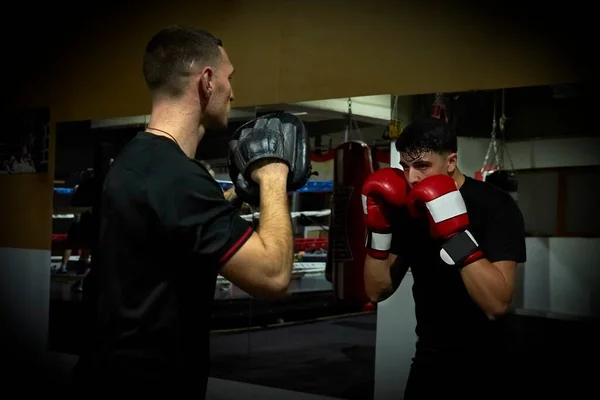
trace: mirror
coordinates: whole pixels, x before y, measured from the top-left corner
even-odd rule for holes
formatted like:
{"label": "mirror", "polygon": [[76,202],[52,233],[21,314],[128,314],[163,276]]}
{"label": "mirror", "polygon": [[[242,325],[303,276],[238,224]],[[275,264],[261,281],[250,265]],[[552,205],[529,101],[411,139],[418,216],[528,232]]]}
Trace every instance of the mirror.
{"label": "mirror", "polygon": [[97,202],[100,185],[95,178],[95,170],[100,165],[106,167],[119,151],[143,126],[134,123],[114,126],[109,124],[96,126],[94,122],[89,120],[58,123],[56,127],[56,139],[52,234],[50,310],[49,349],[55,351],[77,354],[81,345],[82,334],[88,314],[82,307],[86,279],[90,271],[90,264],[92,260],[92,248],[95,238],[93,226],[92,208]]}
{"label": "mirror", "polygon": [[[366,142],[371,148],[363,157],[363,162],[374,162],[376,169],[390,165],[389,142],[383,139],[388,129],[390,102],[390,95],[348,99],[337,99],[289,104],[275,104],[255,107],[257,116],[279,111],[292,113],[302,120],[310,137],[311,155],[313,174],[305,187],[291,194],[289,200],[295,247],[295,259],[291,282],[286,298],[275,303],[248,298],[248,315],[243,315],[237,325],[248,324],[248,328],[234,332],[215,330],[211,336],[211,377],[308,393],[347,398],[350,393],[357,398],[370,398],[373,392],[376,310],[366,309],[364,301],[337,299],[331,277],[327,275],[333,191],[335,149],[346,141]],[[216,175],[228,181],[224,151],[219,159],[206,160],[212,165],[220,165]],[[225,148],[227,138],[223,138],[224,142],[218,145],[203,141],[200,147],[206,149]],[[223,278],[222,282],[232,288],[232,297],[242,292]],[[350,217],[362,221],[363,213],[360,209]],[[344,218],[337,218],[338,229],[344,229]],[[232,344],[240,348],[245,345],[244,351],[231,351]],[[339,376],[353,376],[352,380],[334,378]],[[363,242],[363,232],[358,241]]]}
{"label": "mirror", "polygon": [[48,172],[50,137],[50,110],[46,108],[39,108],[35,109],[29,109],[17,112],[3,112],[3,120],[7,123],[0,143],[0,174],[19,174],[42,173]]}
{"label": "mirror", "polygon": [[[195,156],[209,164],[224,191],[232,187],[227,168],[227,142],[237,127],[257,116],[276,111],[292,112],[302,120],[309,132],[313,173],[306,187],[288,195],[295,240],[295,263],[288,297],[278,302],[257,301],[219,275],[217,279],[211,329],[212,377],[340,398],[402,397],[416,343],[412,274],[410,270],[393,296],[375,306],[363,300],[355,282],[362,272],[347,262],[345,280],[332,266],[332,255],[350,251],[360,259],[365,237],[361,231],[362,209],[343,209],[352,183],[334,184],[341,179],[336,172],[337,153],[342,148],[349,164],[337,169],[401,167],[394,142],[408,125],[419,117],[435,116],[454,126],[458,137],[458,168],[466,176],[493,184],[514,196],[523,215],[527,234],[527,267],[518,266],[517,285],[510,312],[512,316],[539,315],[552,312],[582,317],[597,316],[600,305],[586,301],[585,292],[598,299],[593,286],[596,270],[590,260],[597,260],[599,215],[593,206],[599,199],[586,191],[598,172],[598,139],[590,135],[587,122],[588,89],[577,84],[407,96],[379,95],[245,107],[232,110],[227,131],[207,132]],[[99,121],[66,122],[57,125],[52,261],[53,265],[50,334],[50,347],[67,352],[77,352],[77,317],[84,292],[77,285],[85,275],[85,245],[68,240],[72,222],[89,210],[89,206],[72,206],[72,188],[88,179],[98,143],[107,144],[97,153],[110,160],[146,124],[147,115]],[[245,208],[239,214],[256,226],[255,210]],[[339,240],[340,233],[353,230],[354,246]],[[525,354],[516,350],[515,357],[530,363]],[[551,266],[549,259],[572,261]],[[519,322],[534,328],[536,322],[526,319]],[[349,142],[366,144],[366,150],[360,145],[343,147]],[[394,364],[393,378],[384,371]],[[530,340],[527,332],[520,332],[526,340]],[[347,278],[352,270],[356,278]]]}
{"label": "mirror", "polygon": [[[559,247],[538,249],[540,239],[550,235],[560,238],[570,226],[573,231],[568,235],[595,236],[596,222],[586,223],[581,213],[587,212],[589,221],[597,221],[597,213],[589,214],[592,206],[583,188],[598,167],[599,140],[590,137],[584,125],[588,90],[576,84],[408,96],[367,96],[363,98],[335,99],[260,107],[263,111],[282,110],[301,114],[312,138],[313,168],[318,173],[304,191],[292,195],[290,213],[310,214],[330,209],[326,220],[294,218],[296,243],[311,239],[314,231],[330,231],[325,236],[332,241],[331,228],[336,224],[331,216],[335,149],[347,140],[362,140],[370,146],[374,169],[390,166],[399,167],[398,153],[393,150],[393,142],[408,124],[420,117],[433,116],[448,120],[458,134],[458,167],[468,177],[487,182],[512,195],[522,212],[527,230],[527,264],[539,269],[525,274],[524,265],[519,265],[516,290],[509,314],[518,319],[527,314],[542,314],[551,307],[548,298],[573,315],[595,315],[585,304],[585,296],[569,297],[573,303],[558,301],[563,288],[539,286],[551,272],[547,263],[549,251],[559,252]],[[302,274],[302,267],[328,249],[297,251],[294,280],[287,303],[265,305],[252,299],[248,353],[231,354],[226,348],[237,339],[235,335],[213,334],[213,377],[341,398],[378,398],[401,397],[407,380],[416,342],[412,275],[409,271],[396,293],[374,310],[359,309],[356,304],[338,299],[332,283],[317,267],[314,274]],[[531,361],[519,346],[519,340],[532,341],[538,319],[517,320],[528,328],[511,338],[511,354],[526,363]],[[577,274],[581,267],[591,277],[595,270],[589,260],[595,259],[593,245],[589,245],[575,266],[563,265],[568,274]],[[560,204],[565,195],[558,185],[559,176],[567,176],[561,185],[570,185],[568,203]],[[312,280],[324,285],[312,284],[309,292],[294,292]],[[358,126],[346,136],[350,107],[353,115],[351,126]],[[562,229],[557,224],[559,215],[566,215]],[[327,301],[310,302],[324,295]],[[394,374],[388,375],[389,365],[394,365]],[[351,380],[334,378],[337,376],[352,376]],[[318,183],[320,187],[313,191],[307,188]]]}

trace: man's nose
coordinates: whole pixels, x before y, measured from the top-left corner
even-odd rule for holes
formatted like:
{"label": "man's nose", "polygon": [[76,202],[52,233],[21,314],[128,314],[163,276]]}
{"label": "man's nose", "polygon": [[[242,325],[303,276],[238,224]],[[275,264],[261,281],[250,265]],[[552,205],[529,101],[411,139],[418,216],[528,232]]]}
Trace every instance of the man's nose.
{"label": "man's nose", "polygon": [[420,176],[418,172],[411,168],[408,173],[408,182],[411,187],[417,184],[420,180]]}

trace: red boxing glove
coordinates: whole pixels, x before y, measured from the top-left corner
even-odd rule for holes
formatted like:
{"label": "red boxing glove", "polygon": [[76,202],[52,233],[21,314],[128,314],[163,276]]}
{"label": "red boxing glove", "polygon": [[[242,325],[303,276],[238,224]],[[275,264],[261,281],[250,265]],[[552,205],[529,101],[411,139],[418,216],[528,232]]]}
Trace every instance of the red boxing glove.
{"label": "red boxing glove", "polygon": [[406,205],[408,186],[404,176],[404,172],[400,169],[390,167],[381,169],[373,173],[367,178],[362,187],[362,195],[363,209],[365,214],[367,230],[366,246],[368,255],[377,259],[388,259],[392,238],[391,229],[391,219],[395,208],[401,207]]}
{"label": "red boxing glove", "polygon": [[440,251],[440,256],[446,264],[462,267],[483,258],[483,254],[479,248],[477,242],[468,230],[470,224],[466,206],[454,179],[447,175],[441,174],[428,177],[415,185],[409,193],[407,205],[409,211],[413,217],[420,217],[427,213],[429,219],[431,236],[446,240]]}

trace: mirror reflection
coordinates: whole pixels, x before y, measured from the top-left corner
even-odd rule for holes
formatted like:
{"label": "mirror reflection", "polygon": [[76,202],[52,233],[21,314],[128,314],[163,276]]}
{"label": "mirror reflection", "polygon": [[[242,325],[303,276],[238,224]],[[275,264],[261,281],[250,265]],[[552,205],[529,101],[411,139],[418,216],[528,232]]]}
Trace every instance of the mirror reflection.
{"label": "mirror reflection", "polygon": [[[391,167],[412,187],[427,176],[434,164],[451,175],[456,170],[468,180],[485,182],[512,198],[524,222],[523,257],[514,255],[513,288],[507,308],[501,310],[507,354],[522,364],[543,368],[523,346],[543,346],[533,342],[532,331],[554,324],[548,313],[557,313],[583,319],[595,316],[600,307],[581,296],[562,296],[566,293],[592,293],[591,283],[575,288],[571,278],[583,274],[593,283],[596,242],[581,240],[598,236],[598,213],[588,213],[599,199],[586,191],[586,185],[598,172],[597,141],[582,124],[587,91],[578,84],[407,96],[379,95],[238,108],[231,111],[227,130],[207,132],[196,152],[228,198],[235,186],[229,172],[229,142],[236,131],[251,120],[275,112],[286,112],[300,119],[308,132],[312,174],[304,187],[288,194],[294,241],[294,263],[291,282],[285,297],[276,301],[259,300],[218,274],[211,323],[211,377],[347,399],[402,397],[410,377],[412,360],[428,331],[426,323],[440,323],[435,314],[414,311],[422,303],[433,309],[457,306],[450,314],[462,315],[452,292],[444,299],[440,291],[432,291],[419,257],[440,265],[438,244],[434,251],[420,248],[412,227],[402,236],[413,252],[402,276],[387,275],[386,288],[377,288],[365,272],[370,257],[382,249],[370,242],[361,193],[366,179]],[[97,238],[89,229],[94,226],[92,212],[99,199],[101,179],[126,143],[147,126],[147,115],[105,120],[66,122],[57,124],[53,227],[50,348],[75,353],[79,351],[87,279]],[[425,118],[437,120],[457,133],[456,149],[442,149],[441,164],[422,153],[410,160],[396,146],[408,146],[410,127]],[[259,230],[259,208],[240,202],[237,212],[255,228]],[[461,288],[464,299],[472,308],[480,304]],[[416,150],[433,150],[440,144],[430,141]],[[387,250],[393,254],[397,245],[388,243]],[[550,260],[572,260],[554,266]],[[447,332],[448,323],[437,331]],[[477,315],[486,316],[480,307]],[[495,204],[493,197],[485,204]]]}
{"label": "mirror reflection", "polygon": [[48,172],[50,137],[50,112],[48,108],[36,108],[14,112],[3,112],[2,115],[6,125],[0,141],[0,175],[41,173]]}

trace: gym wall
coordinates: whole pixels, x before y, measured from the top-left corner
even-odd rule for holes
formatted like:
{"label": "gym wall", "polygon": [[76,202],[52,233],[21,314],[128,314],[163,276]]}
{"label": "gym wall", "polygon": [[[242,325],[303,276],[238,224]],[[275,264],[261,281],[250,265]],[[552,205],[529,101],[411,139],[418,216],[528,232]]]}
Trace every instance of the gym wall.
{"label": "gym wall", "polygon": [[[532,19],[506,15],[499,10],[462,9],[454,4],[430,6],[429,2],[347,1],[342,9],[336,2],[273,0],[260,1],[231,0],[222,2],[186,2],[177,7],[161,2],[148,2],[143,8],[103,3],[103,9],[96,9],[88,15],[76,15],[76,10],[55,8],[39,11],[45,18],[32,22],[30,29],[44,34],[36,38],[36,48],[49,48],[46,61],[19,42],[14,47],[22,66],[34,58],[43,72],[32,79],[29,69],[21,71],[27,79],[11,81],[20,106],[50,105],[56,121],[91,119],[145,114],[150,104],[139,68],[146,40],[158,29],[174,23],[202,27],[221,37],[237,70],[235,80],[236,106],[280,103],[384,93],[413,94],[505,87],[516,87],[577,81],[581,74],[574,63],[578,60],[561,47],[571,36],[563,22],[568,16],[561,10],[562,25],[555,25],[547,15],[545,25]],[[56,27],[61,24],[69,24],[64,38]]]}
{"label": "gym wall", "polygon": [[[345,3],[343,10],[335,3],[314,1],[302,2],[269,0],[260,2],[233,0],[228,2],[188,3],[175,8],[155,1],[145,6],[143,10],[130,6],[106,4],[91,15],[77,15],[75,10],[57,7],[39,12],[46,17],[29,25],[30,29],[39,32],[35,48],[48,49],[48,54],[31,53],[27,43],[15,43],[13,50],[23,68],[17,71],[8,88],[12,107],[50,106],[52,122],[70,121],[147,114],[149,103],[140,70],[143,49],[149,37],[159,28],[176,23],[202,27],[222,37],[237,71],[235,81],[236,106],[280,103],[383,93],[412,94],[506,87],[515,87],[576,81],[582,72],[573,66],[574,58],[564,58],[562,50],[552,39],[563,32],[548,33],[541,28],[535,35],[521,28],[520,20],[514,17],[510,26],[502,24],[501,15],[437,5],[433,14],[427,2],[407,2],[381,1],[374,3],[351,1]],[[0,238],[0,245],[34,248],[49,248],[50,223],[37,220],[36,237],[32,239],[29,227],[24,225],[22,233],[13,216],[25,213],[25,208],[5,209],[0,219],[8,221],[11,233]],[[16,193],[22,191],[46,198],[43,207],[50,212],[52,171],[46,179],[1,179],[2,192]],[[69,24],[68,36],[62,38],[56,26]],[[35,65],[37,70],[28,69],[27,65]]]}
{"label": "gym wall", "polygon": [[140,64],[144,46],[151,35],[159,28],[176,23],[202,27],[221,37],[237,70],[235,80],[236,106],[268,104],[386,93],[411,94],[538,85],[578,81],[583,75],[576,65],[578,55],[569,53],[562,43],[570,41],[566,23],[532,27],[531,19],[514,18],[507,25],[498,11],[480,12],[452,4],[431,6],[429,2],[363,1],[346,1],[342,7],[336,2],[269,0],[262,1],[231,0],[216,2],[183,2],[176,7],[164,2],[146,2],[143,7],[106,2],[90,11],[55,3],[36,5],[36,14],[25,8],[30,6],[17,4],[28,17],[27,36],[6,31],[5,53],[15,62],[3,91],[3,108],[50,107],[52,134],[49,173],[0,177],[0,220],[3,228],[0,233],[1,280],[12,290],[2,290],[2,304],[21,304],[20,308],[2,316],[2,322],[15,329],[8,335],[25,348],[44,349],[46,337],[51,227],[55,123],[60,122],[147,114],[150,105],[141,74]]}

